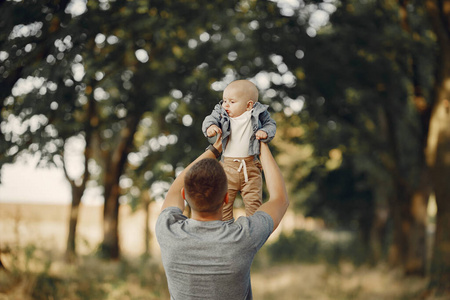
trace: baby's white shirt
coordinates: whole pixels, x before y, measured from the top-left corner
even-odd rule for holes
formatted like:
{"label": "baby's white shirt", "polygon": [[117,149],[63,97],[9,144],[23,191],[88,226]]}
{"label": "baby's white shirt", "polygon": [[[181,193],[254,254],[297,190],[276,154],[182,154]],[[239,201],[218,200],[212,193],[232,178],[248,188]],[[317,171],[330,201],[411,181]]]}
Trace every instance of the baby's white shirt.
{"label": "baby's white shirt", "polygon": [[230,118],[230,127],[231,131],[229,139],[224,151],[223,155],[226,157],[248,157],[250,140],[253,132],[252,130],[251,117],[252,110],[245,112],[241,115],[235,118]]}

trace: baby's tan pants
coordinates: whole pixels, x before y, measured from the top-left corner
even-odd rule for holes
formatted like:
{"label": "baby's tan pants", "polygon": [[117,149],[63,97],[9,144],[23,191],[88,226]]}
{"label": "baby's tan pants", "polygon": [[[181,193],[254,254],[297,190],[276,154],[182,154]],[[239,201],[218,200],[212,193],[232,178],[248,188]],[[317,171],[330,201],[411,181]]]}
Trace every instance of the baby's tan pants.
{"label": "baby's tan pants", "polygon": [[229,199],[228,203],[223,205],[223,215],[222,219],[225,221],[229,220],[233,218],[233,205],[238,191],[240,192],[245,206],[246,217],[253,215],[262,203],[262,178],[261,163],[253,156],[242,158],[236,158],[224,157],[222,162],[228,181],[228,189]]}

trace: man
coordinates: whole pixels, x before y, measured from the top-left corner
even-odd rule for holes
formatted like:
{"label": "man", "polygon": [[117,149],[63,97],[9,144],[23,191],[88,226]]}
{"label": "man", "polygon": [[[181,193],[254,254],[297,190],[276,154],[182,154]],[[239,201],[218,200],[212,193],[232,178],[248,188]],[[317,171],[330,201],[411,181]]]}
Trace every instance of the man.
{"label": "man", "polygon": [[[167,278],[171,299],[207,299],[211,300],[232,299],[252,299],[250,276],[250,267],[256,253],[263,245],[272,232],[276,229],[285,213],[289,204],[284,180],[267,144],[262,142],[260,158],[265,175],[267,187],[270,197],[252,216],[238,218],[235,222],[222,220],[222,206],[228,202],[227,179],[223,168],[216,159],[222,150],[221,137],[185,169],[175,180],[169,190],[163,203],[161,212],[156,225],[156,236],[161,248],[162,259]],[[185,200],[190,204],[192,214],[191,218],[184,217]]]}

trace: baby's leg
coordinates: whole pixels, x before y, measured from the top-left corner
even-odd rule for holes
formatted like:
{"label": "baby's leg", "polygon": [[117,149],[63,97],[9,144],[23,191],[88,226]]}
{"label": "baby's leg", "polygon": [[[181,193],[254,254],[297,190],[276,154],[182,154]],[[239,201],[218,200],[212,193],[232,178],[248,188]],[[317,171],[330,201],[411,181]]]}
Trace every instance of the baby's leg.
{"label": "baby's leg", "polygon": [[228,203],[224,203],[223,208],[223,212],[222,219],[223,221],[227,221],[233,219],[233,207],[235,199],[237,194],[237,190],[234,190],[228,189],[229,199]]}
{"label": "baby's leg", "polygon": [[248,182],[246,184],[244,181],[241,191],[241,193],[243,200],[245,206],[246,216],[250,216],[254,214],[258,208],[262,205],[262,175],[261,170],[258,166],[258,162],[247,163]]}
{"label": "baby's leg", "polygon": [[236,169],[233,165],[232,161],[230,162],[225,158],[225,162],[221,163],[224,169],[227,176],[228,188],[228,196],[229,198],[228,203],[223,205],[223,213],[222,220],[227,221],[233,219],[233,207],[236,196],[239,189],[239,174]]}

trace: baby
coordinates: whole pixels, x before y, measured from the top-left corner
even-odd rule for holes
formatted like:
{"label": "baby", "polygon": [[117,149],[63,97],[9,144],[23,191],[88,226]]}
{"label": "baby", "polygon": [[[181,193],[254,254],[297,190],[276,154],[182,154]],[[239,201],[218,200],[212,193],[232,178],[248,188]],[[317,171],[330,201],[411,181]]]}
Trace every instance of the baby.
{"label": "baby", "polygon": [[276,122],[271,118],[266,106],[258,102],[258,89],[253,83],[247,80],[238,80],[230,83],[223,92],[223,99],[214,108],[211,114],[204,119],[202,129],[206,137],[210,138],[221,133],[223,148],[223,154],[222,163],[228,179],[228,186],[229,202],[223,206],[223,221],[233,220],[233,204],[238,191],[240,192],[244,203],[247,217],[251,215],[262,205],[262,174],[261,167],[258,157],[260,153],[260,142],[269,143],[274,137],[276,130]]}

